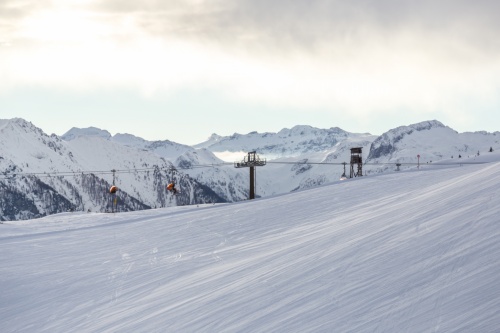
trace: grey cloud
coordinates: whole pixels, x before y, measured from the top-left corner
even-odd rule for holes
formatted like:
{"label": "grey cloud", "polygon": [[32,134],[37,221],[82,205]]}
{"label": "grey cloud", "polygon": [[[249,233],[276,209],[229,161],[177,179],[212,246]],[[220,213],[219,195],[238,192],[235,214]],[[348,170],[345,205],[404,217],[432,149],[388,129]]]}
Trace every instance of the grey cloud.
{"label": "grey cloud", "polygon": [[[500,29],[500,2],[495,0],[423,0],[417,1],[409,0],[243,0],[103,0],[80,5],[99,19],[110,23],[125,16],[133,16],[140,28],[158,37],[174,37],[212,43],[217,43],[225,46],[256,50],[260,49],[266,52],[297,50],[313,50],[318,46],[350,46],[373,42],[373,37],[388,40],[403,31],[420,40],[427,38],[447,40],[478,50],[494,54],[500,50],[500,40],[497,36]],[[6,34],[15,27],[16,21],[37,10],[50,8],[50,0],[0,0],[0,34]]]}
{"label": "grey cloud", "polygon": [[16,34],[20,20],[44,8],[47,8],[49,4],[47,0],[0,0],[0,43],[10,43],[17,39]]}
{"label": "grey cloud", "polygon": [[12,22],[20,19],[29,15],[38,10],[45,8],[50,8],[48,0],[0,0],[0,19],[5,22],[6,21]]}
{"label": "grey cloud", "polygon": [[99,10],[116,15],[130,14],[136,17],[142,28],[158,36],[169,36],[174,35],[181,38],[198,39],[228,45],[269,48],[313,48],[317,45],[340,43],[361,43],[375,34],[387,39],[401,31],[409,31],[421,37],[430,36],[442,38],[450,38],[474,48],[483,48],[495,51],[499,49],[497,34],[500,28],[500,2],[489,0],[443,0],[437,1],[423,0],[419,1],[407,0],[355,0],[351,1],[335,0],[213,0],[209,1],[161,0],[134,1],[128,0],[105,0],[99,6]]}

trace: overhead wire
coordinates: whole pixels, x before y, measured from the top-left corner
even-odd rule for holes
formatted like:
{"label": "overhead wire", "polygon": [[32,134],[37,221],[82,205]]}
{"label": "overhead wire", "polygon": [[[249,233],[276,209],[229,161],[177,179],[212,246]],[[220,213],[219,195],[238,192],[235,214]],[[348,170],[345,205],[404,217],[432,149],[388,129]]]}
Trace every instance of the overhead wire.
{"label": "overhead wire", "polygon": [[82,175],[88,175],[92,174],[97,175],[110,175],[116,173],[133,173],[148,172],[160,169],[161,170],[168,172],[174,169],[185,170],[197,168],[202,168],[222,166],[232,164],[228,162],[224,162],[222,163],[212,164],[208,164],[192,165],[189,167],[165,168],[159,168],[158,166],[147,168],[118,169],[108,170],[93,170],[63,171],[30,172],[20,172],[10,171],[11,175],[6,175],[0,176],[0,179],[11,179],[18,176],[23,177],[35,176],[39,178],[56,177],[60,177]]}
{"label": "overhead wire", "polygon": [[[186,167],[159,168],[158,166],[147,168],[118,169],[110,170],[90,170],[68,171],[57,171],[35,172],[11,172],[11,175],[4,174],[0,179],[12,179],[19,176],[23,177],[35,176],[39,178],[60,177],[83,175],[110,175],[114,173],[134,173],[147,172],[157,170],[171,171],[172,169],[179,170],[185,170],[203,168],[209,168],[233,165],[235,164],[231,162],[220,162],[222,163],[206,164],[197,164]],[[380,163],[363,163],[363,165],[388,165],[413,166],[435,165],[438,166],[454,166],[479,164],[483,164],[488,162],[470,162],[448,163],[433,162],[429,163],[418,163],[410,162],[406,163],[392,162],[382,162]],[[306,160],[302,160],[298,161],[267,161],[266,164],[285,164],[300,165],[304,164],[317,165],[346,165],[351,163],[341,162],[310,162]]]}

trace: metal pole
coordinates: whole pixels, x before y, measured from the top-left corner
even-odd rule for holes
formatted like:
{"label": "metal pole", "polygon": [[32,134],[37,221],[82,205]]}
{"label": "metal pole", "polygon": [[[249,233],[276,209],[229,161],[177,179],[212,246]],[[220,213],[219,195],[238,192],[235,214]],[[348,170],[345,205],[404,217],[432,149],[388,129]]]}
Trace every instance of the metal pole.
{"label": "metal pole", "polygon": [[255,175],[254,166],[250,166],[250,188],[249,199],[255,199]]}

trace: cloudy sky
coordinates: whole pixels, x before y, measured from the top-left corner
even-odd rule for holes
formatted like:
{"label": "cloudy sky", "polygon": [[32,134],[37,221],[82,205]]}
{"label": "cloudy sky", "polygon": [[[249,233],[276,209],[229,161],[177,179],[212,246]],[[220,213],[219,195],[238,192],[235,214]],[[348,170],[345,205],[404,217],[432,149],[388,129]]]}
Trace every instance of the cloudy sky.
{"label": "cloudy sky", "polygon": [[251,131],[274,132],[297,125],[309,125],[321,128],[340,127],[346,131],[380,134],[392,128],[435,118],[458,131],[500,131],[500,1],[490,0],[224,0],[0,0],[0,119],[19,117],[29,120],[49,134],[63,134],[72,127],[98,127],[114,133],[130,133],[153,141],[166,139],[185,144],[194,144],[206,140],[213,132],[222,135],[245,134]]}

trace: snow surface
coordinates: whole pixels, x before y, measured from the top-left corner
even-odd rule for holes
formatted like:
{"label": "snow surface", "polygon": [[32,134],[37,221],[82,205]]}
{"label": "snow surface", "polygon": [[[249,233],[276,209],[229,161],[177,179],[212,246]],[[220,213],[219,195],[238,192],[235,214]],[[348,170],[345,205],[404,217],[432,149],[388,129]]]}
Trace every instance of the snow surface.
{"label": "snow surface", "polygon": [[115,214],[95,213],[64,213],[35,220],[8,222],[0,225],[0,286],[0,332],[387,332],[497,332],[500,325],[500,223],[500,163],[497,154],[490,154],[490,163],[415,170],[358,178],[274,197],[228,204],[175,207]]}

